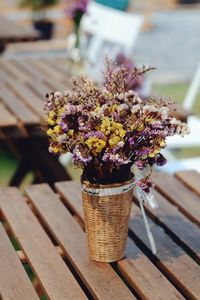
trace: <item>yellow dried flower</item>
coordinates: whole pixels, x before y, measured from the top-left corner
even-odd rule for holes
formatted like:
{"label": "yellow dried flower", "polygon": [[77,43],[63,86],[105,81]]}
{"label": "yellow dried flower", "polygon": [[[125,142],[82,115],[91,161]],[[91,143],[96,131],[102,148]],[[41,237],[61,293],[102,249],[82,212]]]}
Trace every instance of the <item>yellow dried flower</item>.
{"label": "yellow dried flower", "polygon": [[96,137],[91,137],[87,140],[85,141],[87,142],[85,142],[89,149],[93,151],[91,152],[95,155],[96,155],[101,152],[104,147],[105,147],[106,143],[105,141]]}
{"label": "yellow dried flower", "polygon": [[105,117],[102,122],[101,126],[100,127],[101,133],[102,131],[105,135],[109,135],[111,131],[111,122],[109,118],[107,117]]}
{"label": "yellow dried flower", "polygon": [[141,124],[137,129],[137,131],[141,131],[145,128],[144,125],[145,124]]}
{"label": "yellow dried flower", "polygon": [[51,136],[54,132],[51,128],[47,130],[47,135]]}
{"label": "yellow dried flower", "polygon": [[61,131],[61,127],[58,125],[57,124],[54,128],[54,133],[59,134]]}
{"label": "yellow dried flower", "polygon": [[161,148],[162,147],[165,147],[166,145],[166,143],[163,139],[160,143]]}
{"label": "yellow dried flower", "polygon": [[49,117],[50,119],[54,118],[55,114],[55,112],[54,111],[50,111],[49,113]]}
{"label": "yellow dried flower", "polygon": [[120,140],[120,137],[115,135],[114,135],[109,139],[109,143],[112,147],[117,145]]}
{"label": "yellow dried flower", "polygon": [[68,132],[69,137],[70,136],[73,136],[74,132],[73,128],[72,130],[71,128]]}

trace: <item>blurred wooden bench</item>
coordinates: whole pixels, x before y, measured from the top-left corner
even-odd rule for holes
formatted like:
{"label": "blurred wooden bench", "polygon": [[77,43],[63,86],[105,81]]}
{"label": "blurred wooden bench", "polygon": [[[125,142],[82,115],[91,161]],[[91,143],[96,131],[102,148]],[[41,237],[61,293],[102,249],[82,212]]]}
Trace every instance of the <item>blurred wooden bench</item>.
{"label": "blurred wooden bench", "polygon": [[42,128],[45,120],[43,108],[44,104],[43,100],[46,93],[58,90],[64,91],[70,84],[70,78],[65,66],[65,60],[57,59],[56,61],[49,59],[33,60],[35,59],[19,60],[6,60],[0,59],[0,141],[7,144],[11,150],[19,160],[19,166],[9,184],[19,186],[23,179],[31,169],[34,173],[36,182],[47,181],[51,186],[56,180],[67,180],[71,178],[63,166],[59,163],[57,158],[48,152],[48,139]]}
{"label": "blurred wooden bench", "polygon": [[46,56],[44,57],[53,56],[58,56],[56,55],[62,56],[66,55],[67,49],[67,39],[51,39],[53,40],[45,41],[40,41],[25,43],[27,42],[14,43],[10,43],[6,45],[5,50],[3,54],[3,57],[8,58],[18,58],[23,57],[21,58],[28,57],[39,57]]}
{"label": "blurred wooden bench", "polygon": [[33,41],[38,39],[39,37],[37,31],[31,28],[32,27],[23,26],[3,16],[0,16],[0,53],[3,49],[4,50],[6,44],[12,42],[29,41]]}

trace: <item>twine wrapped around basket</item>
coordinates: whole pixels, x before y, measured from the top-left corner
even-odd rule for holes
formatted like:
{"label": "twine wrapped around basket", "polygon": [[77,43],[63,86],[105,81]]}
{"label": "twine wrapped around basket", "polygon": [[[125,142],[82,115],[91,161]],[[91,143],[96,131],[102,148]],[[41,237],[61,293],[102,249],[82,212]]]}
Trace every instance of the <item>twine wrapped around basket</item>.
{"label": "twine wrapped around basket", "polygon": [[91,258],[96,261],[105,262],[112,262],[120,260],[124,255],[128,231],[128,226],[130,214],[133,195],[133,187],[134,185],[133,180],[118,184],[104,185],[91,184],[85,181],[84,180],[82,194],[85,220],[85,224],[88,241],[89,253]]}

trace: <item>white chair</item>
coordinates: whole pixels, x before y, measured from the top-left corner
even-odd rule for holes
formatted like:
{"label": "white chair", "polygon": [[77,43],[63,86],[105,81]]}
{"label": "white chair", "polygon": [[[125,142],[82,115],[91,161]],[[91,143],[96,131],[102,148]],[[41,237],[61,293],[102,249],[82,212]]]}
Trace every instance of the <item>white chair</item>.
{"label": "white chair", "polygon": [[97,71],[98,75],[95,76],[99,78],[98,70],[103,68],[103,61],[106,54],[110,58],[115,59],[117,55],[121,52],[128,56],[132,55],[136,40],[138,36],[142,26],[143,22],[143,18],[141,15],[124,12],[116,10],[111,8],[91,1],[88,7],[88,12],[84,16],[81,23],[81,28],[83,32],[86,37],[86,55],[87,59],[91,65],[89,72],[92,71],[94,76]]}
{"label": "white chair", "polygon": [[[184,148],[200,148],[200,118],[196,116],[188,116],[188,125],[191,131],[190,135],[186,136],[182,138],[178,136],[170,137],[167,140],[168,149],[173,150]],[[171,157],[168,163],[161,169],[169,173],[174,173],[175,171],[179,171],[188,169],[192,169],[200,172],[200,157],[188,158],[186,159],[176,160],[171,152]],[[197,94],[200,87],[200,61],[197,68],[197,69],[187,93],[185,99],[183,103],[183,108],[191,110],[197,97]],[[165,152],[169,154],[169,151]],[[200,98],[199,101],[200,103]]]}
{"label": "white chair", "polygon": [[[190,135],[186,136],[187,137],[182,138],[178,136],[170,137],[167,140],[167,142],[168,148],[172,149],[187,148],[196,147],[200,147],[200,118],[196,116],[189,116],[188,119],[188,127],[189,125],[191,131]],[[200,87],[200,61],[197,68],[197,69],[185,98],[183,103],[183,107],[186,109],[192,110],[192,108],[197,97],[197,94]]]}

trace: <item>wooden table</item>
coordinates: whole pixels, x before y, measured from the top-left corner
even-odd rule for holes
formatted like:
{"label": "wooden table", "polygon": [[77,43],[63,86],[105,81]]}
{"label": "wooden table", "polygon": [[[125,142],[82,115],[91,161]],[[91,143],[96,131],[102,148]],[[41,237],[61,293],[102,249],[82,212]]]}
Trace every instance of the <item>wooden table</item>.
{"label": "wooden table", "polygon": [[47,152],[48,144],[46,135],[42,129],[44,122],[44,113],[43,109],[44,101],[44,97],[46,93],[58,90],[63,91],[70,85],[69,80],[69,74],[66,68],[64,59],[34,59],[8,60],[0,59],[0,142],[6,142],[16,155],[21,161],[19,168],[11,181],[11,185],[19,185],[24,177],[31,168],[35,174],[36,181],[46,181],[51,185],[57,180],[66,180],[70,178],[63,167],[59,164],[57,158]]}
{"label": "wooden table", "polygon": [[32,41],[37,40],[39,37],[37,31],[29,27],[28,29],[27,26],[23,26],[9,19],[2,16],[0,16],[0,52],[2,51],[7,43],[13,42]]}
{"label": "wooden table", "polygon": [[[84,220],[80,194],[80,184],[76,182],[61,182],[55,184],[56,193],[46,184],[33,185],[27,188],[24,197],[15,187],[0,188],[0,211],[1,215],[0,234],[0,298],[4,300],[26,300],[39,299],[38,295],[46,294],[49,299],[53,300],[72,299],[76,300],[85,299],[117,300],[140,299],[156,300],[191,299],[200,299],[200,269],[199,265],[200,261],[200,174],[193,171],[179,172],[174,176],[163,174],[155,174],[156,186],[154,194],[159,204],[159,208],[155,210],[146,207],[149,221],[156,243],[158,251],[155,257],[151,252],[138,205],[134,203],[132,209],[129,234],[125,258],[117,263],[110,264],[93,262],[89,259],[84,228]],[[34,275],[33,283],[29,279],[21,264],[29,265]],[[16,239],[19,249],[15,251],[9,239]]]}

